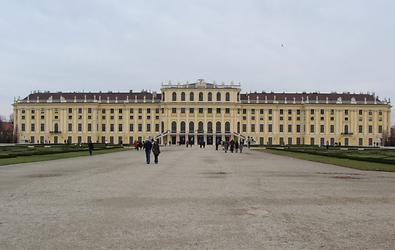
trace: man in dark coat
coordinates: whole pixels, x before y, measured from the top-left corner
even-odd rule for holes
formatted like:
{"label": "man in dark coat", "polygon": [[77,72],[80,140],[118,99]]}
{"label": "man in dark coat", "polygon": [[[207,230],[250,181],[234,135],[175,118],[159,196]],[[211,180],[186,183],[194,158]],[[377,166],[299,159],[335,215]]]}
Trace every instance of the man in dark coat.
{"label": "man in dark coat", "polygon": [[90,141],[88,144],[88,148],[90,156],[92,156],[93,151],[94,147],[92,142]]}
{"label": "man in dark coat", "polygon": [[152,149],[152,151],[154,155],[154,160],[155,164],[158,164],[158,157],[160,153],[160,147],[158,142],[156,140],[153,144]]}
{"label": "man in dark coat", "polygon": [[146,155],[146,163],[149,164],[150,164],[150,156],[152,147],[152,143],[148,138],[144,143],[144,147]]}

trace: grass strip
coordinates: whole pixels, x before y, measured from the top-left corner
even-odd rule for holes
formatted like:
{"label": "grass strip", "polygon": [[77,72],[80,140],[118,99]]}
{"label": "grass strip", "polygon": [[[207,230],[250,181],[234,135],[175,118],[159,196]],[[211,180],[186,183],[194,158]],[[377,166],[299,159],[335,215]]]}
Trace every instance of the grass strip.
{"label": "grass strip", "polygon": [[[13,164],[26,163],[42,161],[46,161],[62,159],[69,158],[85,156],[89,156],[89,152],[87,151],[76,151],[74,152],[70,152],[58,153],[43,155],[20,156],[17,157],[0,159],[0,166],[9,165]],[[93,155],[97,155],[116,152],[125,151],[130,149],[120,148],[113,148],[111,149],[105,149],[94,151],[93,150]]]}
{"label": "grass strip", "polygon": [[253,150],[261,151],[278,155],[287,156],[304,160],[329,164],[345,167],[362,170],[372,171],[376,171],[395,172],[395,165],[363,161],[340,158],[328,156],[317,155],[301,152],[291,152],[283,150],[269,149],[260,149],[258,148]]}

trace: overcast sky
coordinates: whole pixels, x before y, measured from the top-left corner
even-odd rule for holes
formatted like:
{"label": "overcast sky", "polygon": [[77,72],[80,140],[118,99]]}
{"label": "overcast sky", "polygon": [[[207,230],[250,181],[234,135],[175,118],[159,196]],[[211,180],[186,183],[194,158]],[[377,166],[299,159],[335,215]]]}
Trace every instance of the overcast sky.
{"label": "overcast sky", "polygon": [[219,83],[241,82],[243,91],[303,91],[372,92],[395,101],[395,0],[333,0],[329,1],[305,0],[250,0],[231,1],[227,0],[132,1],[110,0],[34,0],[0,0],[0,114],[10,115],[14,96],[24,97],[34,90],[67,91],[121,91],[149,89],[159,91],[161,82],[191,82],[201,78]]}

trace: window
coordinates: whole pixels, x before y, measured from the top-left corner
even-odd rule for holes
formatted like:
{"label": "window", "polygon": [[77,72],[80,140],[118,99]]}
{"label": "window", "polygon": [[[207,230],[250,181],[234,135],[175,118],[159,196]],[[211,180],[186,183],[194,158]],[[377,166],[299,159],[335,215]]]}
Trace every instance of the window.
{"label": "window", "polygon": [[310,125],[310,133],[314,133],[314,125]]}
{"label": "window", "polygon": [[181,108],[181,113],[185,113],[185,108]]}
{"label": "window", "polygon": [[185,92],[182,92],[181,95],[181,101],[185,101]]}
{"label": "window", "polygon": [[110,132],[114,132],[114,124],[110,124]]}
{"label": "window", "polygon": [[171,124],[171,132],[173,133],[177,133],[177,124],[174,120]]}
{"label": "window", "polygon": [[230,101],[230,93],[228,92],[226,92],[225,97],[226,101]]}
{"label": "window", "polygon": [[361,110],[359,110],[359,115],[362,115],[363,113],[363,111]]}
{"label": "window", "polygon": [[226,114],[230,114],[230,108],[226,108],[225,111]]}
{"label": "window", "polygon": [[[78,125],[78,132],[81,132],[82,130],[82,125],[80,122]],[[55,126],[55,130],[56,132],[56,128]]]}
{"label": "window", "polygon": [[21,125],[21,131],[24,132],[25,132],[25,124],[23,122]]}
{"label": "window", "polygon": [[138,124],[138,132],[142,132],[142,124]]}
{"label": "window", "polygon": [[325,113],[324,109],[321,109],[320,111],[321,115],[324,115]]}
{"label": "window", "polygon": [[279,111],[281,116],[282,114],[283,116],[284,111],[285,110],[281,109]]}
{"label": "window", "polygon": [[368,129],[369,133],[372,133],[373,132],[373,128],[372,125],[369,125]]}
{"label": "window", "polygon": [[334,125],[330,125],[330,133],[334,133]]}
{"label": "window", "polygon": [[194,124],[195,123],[191,122],[189,124],[189,133],[194,133]]}
{"label": "window", "polygon": [[251,132],[255,132],[255,124],[251,124]]}
{"label": "window", "polygon": [[288,133],[292,133],[292,125],[289,124],[288,127]]}
{"label": "window", "polygon": [[216,108],[216,113],[219,114],[221,113],[221,108]]}
{"label": "window", "polygon": [[359,146],[363,146],[363,138],[359,138]]}
{"label": "window", "polygon": [[212,113],[212,108],[208,108],[207,112],[210,114]]}
{"label": "window", "polygon": [[217,101],[221,101],[221,93],[219,92],[217,92],[217,99],[216,97]]}
{"label": "window", "polygon": [[311,115],[314,115],[314,111],[316,110],[312,109],[311,108],[311,112],[310,110]]}
{"label": "window", "polygon": [[139,114],[143,113],[142,112],[142,108],[139,108],[138,111]]}
{"label": "window", "polygon": [[45,130],[45,124],[42,123],[40,129],[43,133]]}
{"label": "window", "polygon": [[216,122],[216,133],[221,133],[221,122]]}
{"label": "window", "polygon": [[288,145],[292,145],[293,141],[292,143],[292,137],[289,137],[288,140]]}
{"label": "window", "polygon": [[263,133],[264,131],[264,124],[260,124],[260,132]]}
{"label": "window", "polygon": [[347,115],[348,115],[348,110],[344,110],[344,114]]}
{"label": "window", "polygon": [[112,109],[114,108],[110,109],[110,113],[113,114],[114,113],[114,109]]}
{"label": "window", "polygon": [[269,109],[268,111],[269,115],[272,115],[272,109]]}
{"label": "window", "polygon": [[146,124],[146,131],[149,132],[151,131],[151,124]]}
{"label": "window", "polygon": [[118,124],[118,132],[122,132],[123,131],[123,127],[122,124]]}
{"label": "window", "polygon": [[203,108],[199,108],[198,111],[201,115],[203,112]]}
{"label": "window", "polygon": [[82,112],[82,108],[79,108],[78,111],[79,114],[83,113]]}
{"label": "window", "polygon": [[130,132],[133,132],[134,130],[134,124],[130,124],[129,127]]}
{"label": "window", "polygon": [[203,93],[201,92],[199,92],[199,101],[203,101]]}
{"label": "window", "polygon": [[147,108],[147,114],[150,114],[151,113],[151,109],[149,108]]}
{"label": "window", "polygon": [[72,108],[68,108],[68,113],[71,114],[72,112]]}
{"label": "window", "polygon": [[378,133],[383,133],[383,129],[382,125],[379,125],[378,129]]}
{"label": "window", "polygon": [[247,125],[245,124],[243,124],[242,127],[243,132],[247,132]]}
{"label": "window", "polygon": [[88,108],[88,113],[92,113],[92,108]]}
{"label": "window", "polygon": [[172,108],[172,112],[174,115],[177,111],[176,110],[176,108]]}
{"label": "window", "polygon": [[155,132],[159,132],[160,128],[159,124],[155,124]]}
{"label": "window", "polygon": [[31,124],[31,131],[34,132],[35,130],[35,124]]}
{"label": "window", "polygon": [[310,138],[310,145],[314,145],[315,143],[315,139],[314,138]]}
{"label": "window", "polygon": [[105,132],[106,130],[106,124],[102,124],[102,132]]}
{"label": "window", "polygon": [[208,101],[212,101],[212,93],[210,91],[208,94]]}
{"label": "window", "polygon": [[269,124],[268,127],[268,132],[271,133],[272,131],[272,124]]}
{"label": "window", "polygon": [[190,108],[189,111],[189,113],[193,114],[194,112],[194,108]]}
{"label": "window", "polygon": [[344,128],[344,134],[348,134],[349,133],[348,129],[348,125],[345,125]]}
{"label": "window", "polygon": [[325,126],[324,125],[320,125],[320,133],[325,133]]}
{"label": "window", "polygon": [[194,101],[194,93],[192,92],[190,92],[190,101]]}
{"label": "window", "polygon": [[284,125],[282,124],[280,124],[279,128],[279,132],[281,132],[281,133],[285,131],[283,131],[284,129]]}
{"label": "window", "polygon": [[300,133],[301,129],[300,125],[298,124],[296,127],[296,128],[297,131],[295,132]]}
{"label": "window", "polygon": [[183,120],[180,125],[180,131],[181,133],[185,133],[186,131],[186,124]]}
{"label": "window", "polygon": [[359,133],[363,133],[363,126],[361,125],[359,125]]}
{"label": "window", "polygon": [[172,101],[177,101],[177,96],[176,92],[173,92],[172,95]]}
{"label": "window", "polygon": [[90,123],[88,123],[88,132],[91,132],[92,130],[92,124]]}

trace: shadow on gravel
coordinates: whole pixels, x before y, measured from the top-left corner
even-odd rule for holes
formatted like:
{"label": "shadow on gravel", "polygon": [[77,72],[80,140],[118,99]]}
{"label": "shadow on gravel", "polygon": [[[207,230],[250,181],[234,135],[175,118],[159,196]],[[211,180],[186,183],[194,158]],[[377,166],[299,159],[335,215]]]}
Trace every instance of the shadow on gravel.
{"label": "shadow on gravel", "polygon": [[200,174],[204,175],[205,178],[227,178],[225,177],[231,173],[220,171],[216,171],[218,172],[203,172]]}
{"label": "shadow on gravel", "polygon": [[35,174],[29,175],[26,177],[35,178],[41,178],[54,177],[58,177],[63,175],[56,173],[43,173],[41,174]]}

